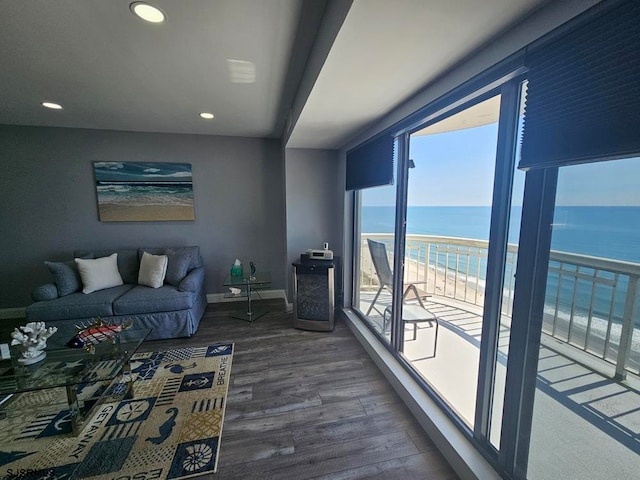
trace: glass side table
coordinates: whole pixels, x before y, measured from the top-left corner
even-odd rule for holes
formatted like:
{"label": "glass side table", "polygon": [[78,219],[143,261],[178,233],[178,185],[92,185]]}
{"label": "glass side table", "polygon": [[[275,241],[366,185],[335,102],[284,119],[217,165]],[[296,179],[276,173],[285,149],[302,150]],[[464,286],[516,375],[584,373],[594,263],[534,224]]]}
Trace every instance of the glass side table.
{"label": "glass side table", "polygon": [[245,313],[243,311],[232,314],[232,317],[250,322],[251,323],[267,313],[267,309],[252,309],[252,297],[253,291],[259,295],[258,289],[268,287],[271,283],[271,276],[269,272],[256,272],[255,276],[249,277],[246,275],[238,277],[227,275],[223,285],[227,287],[232,287],[239,288],[243,291],[238,295],[234,295],[230,293],[225,294],[225,298],[247,297],[247,309]]}

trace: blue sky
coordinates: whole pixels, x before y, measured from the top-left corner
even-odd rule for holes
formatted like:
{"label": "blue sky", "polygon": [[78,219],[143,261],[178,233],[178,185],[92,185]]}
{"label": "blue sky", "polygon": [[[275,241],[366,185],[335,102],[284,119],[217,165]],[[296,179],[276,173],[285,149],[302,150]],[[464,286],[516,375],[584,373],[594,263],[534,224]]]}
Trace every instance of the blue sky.
{"label": "blue sky", "polygon": [[[409,206],[489,206],[491,202],[497,134],[497,124],[432,135],[411,137],[410,155],[417,167],[411,170],[408,196]],[[640,206],[640,158],[628,159],[560,168],[556,205],[578,205],[627,205]],[[387,205],[395,205],[395,187],[380,187],[364,190],[363,195],[363,206]],[[513,205],[521,205],[524,185],[524,172],[517,170],[514,182]]]}
{"label": "blue sky", "polygon": [[574,205],[601,205],[624,206],[640,206],[640,157],[626,159],[587,164],[561,168],[559,172],[556,204],[569,206]]}

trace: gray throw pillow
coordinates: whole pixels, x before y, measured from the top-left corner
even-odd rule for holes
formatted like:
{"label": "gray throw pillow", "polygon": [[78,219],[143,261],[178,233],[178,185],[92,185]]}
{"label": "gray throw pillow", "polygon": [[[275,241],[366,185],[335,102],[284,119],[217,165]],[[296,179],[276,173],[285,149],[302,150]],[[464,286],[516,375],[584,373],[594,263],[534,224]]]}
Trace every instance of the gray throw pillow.
{"label": "gray throw pillow", "polygon": [[62,297],[76,292],[80,290],[82,284],[78,270],[74,261],[62,262],[56,262],[44,261],[45,264],[51,273],[58,292],[58,296]]}
{"label": "gray throw pillow", "polygon": [[167,249],[163,252],[168,258],[168,263],[165,278],[165,282],[173,286],[178,287],[181,282],[188,272],[191,261],[191,255],[186,253],[183,251],[178,251],[171,249]]}

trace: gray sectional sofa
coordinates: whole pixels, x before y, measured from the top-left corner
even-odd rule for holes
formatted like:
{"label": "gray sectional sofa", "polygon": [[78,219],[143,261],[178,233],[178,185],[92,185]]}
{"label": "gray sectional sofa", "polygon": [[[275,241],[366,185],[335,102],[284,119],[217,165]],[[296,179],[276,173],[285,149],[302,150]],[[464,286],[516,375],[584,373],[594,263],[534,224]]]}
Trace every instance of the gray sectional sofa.
{"label": "gray sectional sofa", "polygon": [[[35,302],[26,308],[27,321],[43,321],[49,326],[63,326],[89,323],[98,316],[109,322],[120,323],[132,320],[135,328],[151,328],[148,340],[192,336],[197,330],[207,304],[204,288],[204,269],[198,246],[180,247],[74,251],[74,258],[102,258],[117,252],[117,266],[124,284],[86,294],[82,293],[82,282],[73,260],[66,262],[45,262],[53,275],[53,283],[37,287],[32,295]],[[145,251],[152,255],[168,255],[167,273],[164,284],[159,289],[137,284],[141,257]]]}

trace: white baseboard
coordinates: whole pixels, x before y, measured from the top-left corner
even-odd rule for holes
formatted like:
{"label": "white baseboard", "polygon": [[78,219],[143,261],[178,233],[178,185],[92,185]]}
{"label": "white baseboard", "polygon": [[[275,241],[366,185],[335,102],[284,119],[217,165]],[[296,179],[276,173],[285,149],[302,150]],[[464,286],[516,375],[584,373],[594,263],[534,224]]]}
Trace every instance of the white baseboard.
{"label": "white baseboard", "polygon": [[23,307],[16,307],[14,308],[8,308],[0,309],[0,319],[26,318],[25,309],[27,308]]}
{"label": "white baseboard", "polygon": [[[207,294],[206,297],[208,303],[234,302],[241,301],[246,301],[246,297],[233,297],[225,298],[226,293],[216,293],[214,294]],[[260,290],[259,293],[262,299],[283,299],[288,304],[285,289],[274,289],[272,290]],[[259,298],[256,294],[253,298],[257,299]]]}

